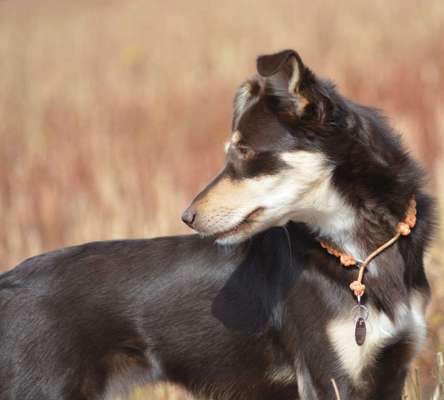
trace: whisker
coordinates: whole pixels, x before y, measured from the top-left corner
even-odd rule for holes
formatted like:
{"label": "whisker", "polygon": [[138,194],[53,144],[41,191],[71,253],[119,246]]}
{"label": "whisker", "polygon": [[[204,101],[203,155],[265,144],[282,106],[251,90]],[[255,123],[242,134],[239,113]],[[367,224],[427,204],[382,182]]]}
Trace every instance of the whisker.
{"label": "whisker", "polygon": [[284,230],[286,234],[287,241],[289,248],[290,263],[290,267],[293,268],[293,254],[291,242],[290,237],[287,226],[286,225],[282,227]]}

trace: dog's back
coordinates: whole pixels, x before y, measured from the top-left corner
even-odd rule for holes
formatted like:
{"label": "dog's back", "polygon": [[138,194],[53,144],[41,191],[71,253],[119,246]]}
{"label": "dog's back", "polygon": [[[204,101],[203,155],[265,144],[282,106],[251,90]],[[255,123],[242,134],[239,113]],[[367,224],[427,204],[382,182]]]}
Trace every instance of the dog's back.
{"label": "dog's back", "polygon": [[[0,399],[68,399],[96,398],[111,381],[111,375],[120,375],[120,369],[132,372],[132,382],[155,372],[148,366],[144,352],[146,345],[131,313],[129,296],[139,290],[146,276],[139,276],[138,283],[130,281],[130,267],[128,260],[125,265],[118,265],[122,252],[135,250],[135,243],[103,242],[69,248],[41,255],[27,260],[0,278],[0,300],[2,307],[0,322]],[[121,275],[125,268],[129,275]]]}
{"label": "dog's back", "polygon": [[[0,322],[0,399],[93,399],[127,392],[134,386],[152,381],[167,380],[198,387],[204,394],[227,391],[229,382],[233,393],[245,393],[245,399],[253,393],[266,393],[270,384],[261,384],[257,376],[263,376],[271,364],[263,352],[268,341],[261,337],[268,331],[273,303],[268,284],[254,277],[260,275],[252,264],[238,267],[245,254],[244,246],[227,250],[195,236],[134,241],[97,242],[52,252],[27,260],[0,278],[0,300],[2,307]],[[256,391],[246,390],[249,385],[259,385]],[[222,377],[227,383],[217,382]],[[246,359],[239,362],[242,353]]]}

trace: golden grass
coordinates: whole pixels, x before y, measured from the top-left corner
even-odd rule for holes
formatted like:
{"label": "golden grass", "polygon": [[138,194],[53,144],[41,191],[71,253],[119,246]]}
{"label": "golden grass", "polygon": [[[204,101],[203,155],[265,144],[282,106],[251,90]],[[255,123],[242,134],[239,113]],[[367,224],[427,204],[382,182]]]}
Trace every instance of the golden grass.
{"label": "golden grass", "polygon": [[[0,269],[6,270],[27,256],[60,246],[93,240],[123,237],[139,237],[188,232],[180,222],[180,213],[192,196],[223,164],[222,145],[229,132],[232,96],[237,85],[253,72],[255,55],[287,47],[296,47],[310,66],[323,75],[333,77],[343,92],[357,100],[385,109],[393,122],[404,134],[413,151],[431,171],[430,189],[439,196],[439,209],[444,210],[444,159],[442,149],[444,141],[444,7],[441,0],[418,2],[411,0],[360,2],[349,0],[338,2],[287,0],[225,1],[220,4],[199,0],[186,2],[175,0],[161,2],[134,0],[130,2],[93,0],[88,2],[7,0],[0,3],[0,222]],[[430,370],[444,337],[443,303],[444,297],[443,236],[440,230],[432,251],[428,257],[428,273],[434,285],[434,300],[429,314],[430,341],[417,363],[423,372]],[[138,394],[134,398],[167,399],[184,399],[176,389],[161,387],[148,394]],[[433,379],[424,372],[423,382],[426,393]]]}

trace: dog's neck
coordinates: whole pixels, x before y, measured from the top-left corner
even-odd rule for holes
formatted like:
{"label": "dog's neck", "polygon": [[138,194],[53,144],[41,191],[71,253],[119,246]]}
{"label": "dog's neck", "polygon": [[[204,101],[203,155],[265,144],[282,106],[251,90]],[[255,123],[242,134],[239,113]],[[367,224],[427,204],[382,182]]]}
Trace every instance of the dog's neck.
{"label": "dog's neck", "polygon": [[330,180],[326,180],[320,184],[312,192],[307,194],[304,198],[305,207],[293,216],[292,220],[306,223],[317,236],[330,243],[339,249],[359,260],[365,259],[367,255],[393,235],[397,220],[395,216],[391,216],[384,210],[377,211],[377,207],[363,206],[359,209],[351,205],[333,186]]}

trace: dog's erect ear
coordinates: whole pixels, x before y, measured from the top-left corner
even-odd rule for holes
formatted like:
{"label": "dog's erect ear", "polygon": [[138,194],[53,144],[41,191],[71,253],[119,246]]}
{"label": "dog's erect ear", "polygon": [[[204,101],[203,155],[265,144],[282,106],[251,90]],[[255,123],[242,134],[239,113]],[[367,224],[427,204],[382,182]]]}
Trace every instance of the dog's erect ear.
{"label": "dog's erect ear", "polygon": [[257,70],[260,75],[264,77],[274,77],[284,81],[280,83],[287,83],[289,92],[293,95],[298,88],[298,85],[304,72],[305,67],[299,55],[293,50],[284,50],[280,52],[270,55],[262,55],[257,58]]}
{"label": "dog's erect ear", "polygon": [[298,53],[293,50],[283,50],[278,53],[260,56],[257,59],[256,64],[257,72],[262,76],[276,81],[275,84],[283,84],[287,86],[289,93],[293,94],[297,91],[300,82],[306,69]]}
{"label": "dog's erect ear", "polygon": [[301,115],[309,102],[306,93],[313,76],[308,68],[305,67],[298,53],[293,50],[285,50],[278,53],[267,55],[262,55],[257,58],[257,72],[265,79],[267,83],[266,87],[270,94],[280,99],[279,106],[282,111],[293,113],[296,112],[297,115]]}

